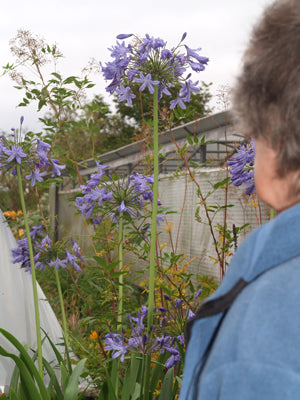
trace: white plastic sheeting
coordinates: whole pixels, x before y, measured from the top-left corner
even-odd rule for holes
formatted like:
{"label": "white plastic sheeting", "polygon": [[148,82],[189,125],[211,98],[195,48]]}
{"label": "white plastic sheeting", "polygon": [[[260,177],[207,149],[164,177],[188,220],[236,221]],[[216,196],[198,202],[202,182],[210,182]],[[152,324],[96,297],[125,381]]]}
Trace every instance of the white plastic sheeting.
{"label": "white plastic sheeting", "polygon": [[[17,246],[16,241],[10,229],[7,225],[4,216],[0,210],[0,327],[8,331],[16,337],[23,345],[28,344],[34,349],[37,348],[33,295],[31,274],[22,269],[16,264],[12,264],[12,259],[11,250]],[[41,326],[48,334],[51,339],[55,344],[60,343],[63,335],[60,325],[52,309],[39,285],[38,286],[39,307]],[[8,387],[14,366],[14,364],[10,359],[0,356],[0,392],[4,387]],[[43,344],[43,357],[50,362],[56,359],[49,343],[46,338]],[[10,352],[16,352],[10,344],[1,334],[0,337],[0,345]]]}

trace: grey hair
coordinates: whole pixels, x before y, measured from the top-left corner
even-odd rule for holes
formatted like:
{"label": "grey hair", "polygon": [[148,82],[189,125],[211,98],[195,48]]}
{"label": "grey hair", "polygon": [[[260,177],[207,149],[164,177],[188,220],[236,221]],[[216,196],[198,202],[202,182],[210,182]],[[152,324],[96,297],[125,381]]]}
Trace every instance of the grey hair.
{"label": "grey hair", "polygon": [[300,170],[300,0],[278,0],[267,7],[261,19],[254,28],[248,47],[244,55],[242,72],[237,81],[233,94],[233,110],[241,130],[245,136],[265,140],[278,154],[277,174],[282,177],[292,171]]}

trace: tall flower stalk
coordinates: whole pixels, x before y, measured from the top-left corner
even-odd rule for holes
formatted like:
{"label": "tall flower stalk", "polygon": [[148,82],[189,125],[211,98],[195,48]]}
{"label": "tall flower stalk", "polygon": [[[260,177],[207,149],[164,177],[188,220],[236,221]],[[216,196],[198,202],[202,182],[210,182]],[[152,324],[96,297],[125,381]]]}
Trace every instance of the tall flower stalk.
{"label": "tall flower stalk", "polygon": [[119,279],[118,300],[118,313],[117,317],[118,327],[118,331],[121,332],[122,330],[122,326],[123,304],[123,286],[124,282],[123,275],[123,216],[121,213],[119,220],[118,241],[118,251],[119,273]]}
{"label": "tall flower stalk", "polygon": [[159,161],[158,156],[158,89],[155,85],[155,90],[153,96],[153,176],[154,180],[153,185],[153,195],[152,218],[152,223],[150,247],[149,268],[149,284],[148,307],[148,328],[153,324],[154,293],[155,274],[156,258],[156,244],[157,222],[157,215],[158,193],[158,165]]}
{"label": "tall flower stalk", "polygon": [[65,343],[66,355],[68,363],[68,366],[70,366],[69,351],[70,347],[69,346],[69,339],[67,325],[66,319],[65,310],[62,292],[60,280],[59,275],[59,273],[57,269],[55,269],[55,275],[60,304],[62,317],[62,321],[64,337]]}
{"label": "tall flower stalk", "polygon": [[35,315],[36,331],[37,343],[38,365],[39,372],[42,378],[43,376],[43,370],[42,351],[41,332],[39,312],[38,302],[37,285],[35,269],[35,265],[32,244],[29,227],[27,216],[25,203],[23,189],[22,184],[21,169],[18,163],[16,167],[17,171],[17,175],[19,191],[20,198],[22,209],[24,221],[26,235],[28,243],[29,254],[31,270],[32,281],[34,304]]}
{"label": "tall flower stalk", "polygon": [[[149,263],[149,283],[147,324],[150,337],[153,324],[153,310],[155,303],[154,295],[155,291],[156,249],[157,219],[158,191],[158,157],[159,153],[158,144],[158,105],[163,95],[171,96],[169,89],[180,82],[182,87],[178,92],[176,98],[170,101],[170,109],[177,107],[186,108],[185,103],[191,101],[191,94],[201,91],[197,86],[198,82],[194,83],[190,79],[191,73],[186,75],[187,67],[196,72],[203,71],[209,59],[198,54],[201,49],[194,50],[182,44],[186,36],[185,32],[176,48],[169,49],[165,46],[168,44],[159,38],[151,37],[147,34],[141,39],[131,34],[120,34],[116,38],[120,40],[134,37],[133,43],[126,46],[125,41],[119,42],[110,49],[113,60],[101,66],[105,79],[112,82],[105,88],[109,93],[118,95],[118,102],[126,101],[128,105],[132,105],[132,100],[137,96],[132,92],[131,83],[138,84],[140,91],[148,90],[153,96],[153,188],[152,218]],[[142,391],[144,400],[148,400],[150,393],[149,386],[150,380],[151,354],[146,354],[143,360],[142,374],[144,377]],[[183,54],[180,49],[184,49]]]}
{"label": "tall flower stalk", "polygon": [[[156,245],[157,223],[157,214],[158,192],[158,162],[159,164],[158,151],[158,89],[155,85],[153,97],[153,175],[154,179],[153,186],[153,197],[152,220],[152,224],[150,244],[149,271],[149,282],[148,305],[148,313],[147,324],[149,328],[153,325],[153,313],[154,305],[155,283],[156,257]],[[144,361],[143,375],[144,389],[144,399],[148,400],[149,394],[150,380],[149,380],[151,365],[151,354],[146,354]]]}

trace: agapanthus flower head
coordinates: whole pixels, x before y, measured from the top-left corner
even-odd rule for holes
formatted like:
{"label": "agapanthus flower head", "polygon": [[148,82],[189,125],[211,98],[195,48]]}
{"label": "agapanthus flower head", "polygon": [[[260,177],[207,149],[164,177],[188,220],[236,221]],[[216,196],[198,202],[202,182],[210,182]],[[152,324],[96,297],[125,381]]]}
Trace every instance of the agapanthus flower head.
{"label": "agapanthus flower head", "polygon": [[[80,249],[76,242],[72,240],[72,249],[68,250],[66,248],[66,243],[53,242],[47,233],[43,232],[47,229],[42,225],[37,225],[32,227],[30,233],[32,244],[35,267],[41,270],[45,269],[47,265],[56,269],[70,267],[79,273],[81,270],[80,264],[85,262],[80,253]],[[20,263],[22,268],[26,268],[26,270],[31,270],[27,237],[18,241],[17,243],[18,247],[12,250],[13,263]]]}
{"label": "agapanthus flower head", "polygon": [[231,180],[234,186],[239,186],[243,184],[247,185],[245,192],[248,196],[255,191],[254,174],[254,165],[255,151],[254,140],[252,139],[249,143],[245,143],[241,144],[237,150],[238,154],[231,159],[227,163],[230,167]]}
{"label": "agapanthus flower head", "polygon": [[123,334],[111,333],[107,334],[104,339],[105,349],[112,351],[112,358],[114,359],[120,357],[121,362],[123,362],[128,351],[137,352],[143,354],[143,355],[157,353],[169,353],[170,355],[165,364],[166,369],[173,367],[178,364],[180,360],[180,353],[178,349],[177,342],[181,343],[183,335],[172,337],[164,332],[161,336],[157,335],[157,330],[165,327],[167,320],[166,315],[162,318],[158,326],[151,326],[148,330],[142,320],[147,316],[148,308],[143,305],[141,310],[135,318],[130,314],[128,315],[131,325],[131,333],[129,337],[127,337]]}
{"label": "agapanthus flower head", "polygon": [[76,198],[75,204],[77,208],[86,218],[90,218],[95,225],[100,224],[105,216],[109,217],[113,222],[118,223],[120,216],[126,214],[126,218],[132,219],[141,217],[145,204],[153,201],[153,193],[152,189],[153,181],[153,176],[145,176],[135,172],[124,180],[107,179],[104,171],[107,168],[97,163],[97,168],[98,172],[92,175],[85,185],[81,185],[82,196]]}
{"label": "agapanthus flower head", "polygon": [[48,158],[48,154],[52,146],[39,138],[38,137],[35,143],[27,139],[25,134],[25,140],[21,134],[21,130],[24,119],[23,115],[20,119],[20,129],[18,130],[13,129],[14,134],[13,138],[8,139],[2,135],[0,138],[0,167],[4,167],[6,170],[10,170],[13,175],[17,175],[17,169],[16,165],[20,165],[23,167],[20,169],[21,175],[24,171],[28,174],[24,177],[31,182],[31,186],[34,187],[37,182],[43,182],[43,177],[51,165],[53,168],[52,177],[61,175],[61,171],[66,167],[57,160]]}
{"label": "agapanthus flower head", "polygon": [[[181,81],[184,85],[176,98],[171,100],[170,107],[172,109],[178,106],[183,109],[186,109],[185,102],[191,101],[191,93],[195,93],[199,91],[196,86],[198,82],[194,83],[187,79],[191,76],[183,77],[189,67],[196,72],[203,71],[209,60],[209,59],[198,54],[201,49],[192,49],[181,44],[187,36],[185,32],[176,48],[166,48],[167,44],[163,39],[154,37],[147,34],[143,38],[139,38],[131,34],[119,34],[116,39],[126,39],[134,36],[133,44],[126,46],[124,41],[109,49],[113,60],[109,62],[104,66],[100,63],[105,79],[111,81],[105,89],[111,94],[115,93],[119,96],[118,101],[126,101],[128,105],[132,105],[132,100],[135,96],[131,91],[129,83],[132,82],[138,84],[140,91],[148,90],[153,95],[156,86],[158,89],[158,100],[160,101],[163,95],[171,96],[170,87]],[[179,52],[183,48],[184,53]]]}

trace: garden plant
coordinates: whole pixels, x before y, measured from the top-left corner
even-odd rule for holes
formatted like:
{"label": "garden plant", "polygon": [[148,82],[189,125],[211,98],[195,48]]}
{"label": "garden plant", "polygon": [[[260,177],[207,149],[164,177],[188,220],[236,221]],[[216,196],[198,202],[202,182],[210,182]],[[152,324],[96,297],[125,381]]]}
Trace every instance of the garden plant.
{"label": "garden plant", "polygon": [[[13,261],[31,273],[34,293],[37,348],[32,354],[7,331],[0,331],[17,349],[19,356],[9,353],[1,346],[0,355],[13,358],[16,366],[10,390],[10,399],[81,399],[84,394],[78,394],[79,379],[85,378],[99,389],[99,399],[145,400],[178,398],[185,352],[184,331],[187,320],[193,317],[196,305],[217,287],[212,278],[199,277],[197,287],[193,285],[186,268],[190,261],[177,252],[177,244],[173,244],[168,209],[160,202],[158,188],[160,152],[158,138],[160,130],[167,127],[172,132],[173,120],[186,117],[190,111],[188,104],[200,90],[198,83],[191,80],[192,74],[203,71],[210,60],[185,44],[186,32],[175,48],[169,48],[164,40],[146,35],[140,38],[132,34],[119,34],[117,43],[110,49],[112,61],[100,64],[104,78],[110,82],[106,89],[119,103],[124,102],[129,106],[138,99],[136,93],[149,92],[152,97],[152,119],[147,121],[148,143],[150,149],[149,174],[134,172],[129,177],[109,176],[106,166],[96,161],[97,170],[87,179],[83,179],[78,166],[81,159],[76,157],[72,147],[72,131],[83,127],[72,115],[85,107],[81,103],[85,91],[94,86],[87,76],[63,78],[55,69],[47,80],[42,67],[51,59],[56,61],[62,56],[56,46],[50,46],[27,31],[20,31],[13,42],[12,51],[18,60],[18,64],[7,64],[3,70],[18,82],[17,89],[26,91],[20,106],[24,107],[34,101],[38,103],[38,112],[45,108],[51,111],[40,119],[44,129],[40,133],[24,132],[24,118],[20,117],[20,126],[9,134],[2,135],[0,146],[0,168],[18,182],[21,212],[17,215],[23,218],[24,226],[18,221],[16,233],[17,247],[13,251]],[[210,193],[204,195],[186,156],[188,146],[198,146],[198,136],[188,137],[184,148],[177,147],[178,155],[184,161],[187,173],[197,187],[197,194],[204,209],[214,244],[222,278],[227,266],[226,258],[233,247],[237,235],[246,225],[230,230],[226,225],[227,190],[231,180],[234,185],[247,184],[247,196],[255,190],[253,183],[253,146],[244,144],[238,151],[238,155],[228,162],[226,179],[214,185]],[[50,184],[59,185],[65,173],[69,173],[80,188],[73,201],[84,220],[91,247],[85,256],[80,249],[77,238],[71,237],[65,240],[57,240],[56,233],[51,230],[42,199],[47,194]],[[40,328],[36,282],[37,274],[62,322],[65,354],[61,355],[56,346]],[[149,260],[148,275],[143,285],[133,282],[130,266],[124,264],[124,252],[130,251],[144,260]],[[56,355],[61,382],[57,379],[54,368],[42,357],[42,340],[49,340]],[[173,252],[163,254],[157,229],[158,224],[164,224],[169,234]],[[225,189],[224,206],[209,206],[209,195],[220,188]],[[19,72],[21,66],[27,64],[35,70],[40,80],[36,82]],[[222,239],[218,241],[212,215],[223,212],[225,222],[217,228]],[[6,213],[13,228],[17,214]],[[31,200],[31,213],[27,211],[25,198]],[[70,353],[70,343],[73,350],[81,360],[75,359]],[[44,382],[45,373],[50,377],[48,387]],[[94,131],[90,120],[84,128]],[[102,103],[103,116],[108,111]],[[72,327],[71,314],[76,319]]]}

